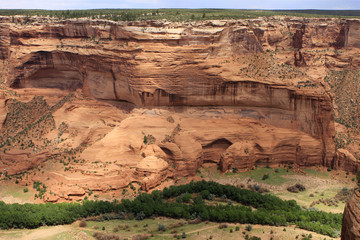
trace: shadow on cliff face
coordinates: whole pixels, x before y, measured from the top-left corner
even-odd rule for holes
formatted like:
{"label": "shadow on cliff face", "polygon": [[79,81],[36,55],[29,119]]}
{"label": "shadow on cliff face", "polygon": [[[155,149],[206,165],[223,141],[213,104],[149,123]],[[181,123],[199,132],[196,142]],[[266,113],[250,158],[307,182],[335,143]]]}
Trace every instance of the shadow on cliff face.
{"label": "shadow on cliff face", "polygon": [[98,100],[100,101],[108,103],[116,107],[116,108],[121,110],[127,113],[130,113],[135,107],[136,109],[136,105],[130,102],[123,100]]}
{"label": "shadow on cliff face", "polygon": [[73,69],[65,67],[58,68],[45,68],[37,70],[34,74],[24,80],[20,81],[17,87],[22,88],[57,88],[63,90],[67,90],[74,91],[77,89],[81,89],[83,84],[82,83],[82,77],[80,73],[77,69]]}
{"label": "shadow on cliff face", "polygon": [[73,55],[75,54],[65,53],[39,51],[35,53],[22,65],[16,68],[26,70],[21,74],[15,77],[14,81],[9,86],[13,88],[57,88],[63,90],[68,90],[73,91],[83,87],[83,75],[80,70],[80,58]]}
{"label": "shadow on cliff face", "polygon": [[228,148],[232,145],[232,142],[224,138],[220,138],[210,143],[203,147],[203,162],[206,163],[219,163],[221,158],[221,156],[226,150]]}

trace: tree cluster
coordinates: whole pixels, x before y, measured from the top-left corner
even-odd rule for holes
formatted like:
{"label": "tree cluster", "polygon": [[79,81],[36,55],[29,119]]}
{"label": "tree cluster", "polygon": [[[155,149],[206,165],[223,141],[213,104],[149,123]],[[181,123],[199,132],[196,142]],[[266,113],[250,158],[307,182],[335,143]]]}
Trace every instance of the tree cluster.
{"label": "tree cluster", "polygon": [[[4,229],[13,228],[35,228],[44,225],[55,225],[71,223],[77,219],[109,213],[115,213],[122,216],[131,214],[140,220],[146,217],[161,216],[172,218],[198,219],[219,222],[231,222],[280,226],[295,224],[299,227],[334,237],[338,234],[341,227],[342,215],[302,209],[294,200],[284,201],[277,197],[227,185],[223,185],[213,182],[200,181],[178,186],[172,186],[161,191],[154,191],[150,194],[143,193],[133,200],[124,199],[120,202],[92,201],[85,201],[81,203],[37,204],[6,204],[0,201],[0,228]],[[225,204],[207,205],[205,199],[215,198],[230,200],[239,204]],[[180,199],[175,201],[171,199]]]}

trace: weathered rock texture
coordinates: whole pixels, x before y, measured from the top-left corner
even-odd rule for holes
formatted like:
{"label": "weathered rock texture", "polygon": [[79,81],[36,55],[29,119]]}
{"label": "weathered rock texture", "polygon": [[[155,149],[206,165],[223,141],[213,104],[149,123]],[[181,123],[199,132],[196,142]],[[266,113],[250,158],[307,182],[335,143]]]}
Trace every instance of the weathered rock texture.
{"label": "weathered rock texture", "polygon": [[[246,169],[255,165],[282,164],[289,163],[304,166],[320,165],[355,170],[357,166],[342,162],[348,157],[335,153],[334,138],[335,131],[332,99],[322,81],[328,70],[357,68],[359,64],[359,20],[286,18],[273,17],[249,20],[210,21],[191,23],[174,23],[157,21],[139,22],[116,22],[97,20],[70,20],[47,22],[43,19],[35,19],[34,23],[22,25],[11,23],[9,18],[2,18],[0,25],[0,55],[3,61],[0,65],[1,75],[6,85],[20,93],[22,97],[4,92],[4,101],[11,97],[27,102],[35,95],[43,95],[48,102],[57,107],[48,112],[49,119],[54,121],[52,126],[41,129],[34,146],[11,139],[5,144],[4,159],[14,150],[16,154],[25,154],[31,161],[33,154],[26,155],[24,151],[47,154],[61,162],[51,172],[53,178],[74,182],[85,189],[104,191],[124,188],[131,182],[140,182],[145,190],[152,189],[168,178],[192,175],[205,161],[218,164],[223,172],[235,167]],[[4,163],[0,167],[11,173],[20,172],[14,165]],[[28,124],[43,116],[40,110]],[[73,97],[62,100],[69,92],[75,93]],[[39,149],[36,144],[48,143],[47,147]],[[4,120],[4,130],[11,121]]]}
{"label": "weathered rock texture", "polygon": [[360,239],[360,203],[360,191],[356,190],[350,200],[346,204],[343,216],[343,221],[341,235],[341,239],[344,240],[355,240]]}
{"label": "weathered rock texture", "polygon": [[334,169],[340,169],[351,172],[357,173],[359,170],[359,165],[360,161],[353,156],[348,150],[344,149],[338,149],[336,152],[336,154],[334,164]]}

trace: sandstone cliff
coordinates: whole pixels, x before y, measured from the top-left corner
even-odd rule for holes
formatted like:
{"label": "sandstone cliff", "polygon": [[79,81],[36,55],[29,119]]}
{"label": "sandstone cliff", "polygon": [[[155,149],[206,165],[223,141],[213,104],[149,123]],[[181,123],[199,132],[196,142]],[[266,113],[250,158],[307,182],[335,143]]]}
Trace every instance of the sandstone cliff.
{"label": "sandstone cliff", "polygon": [[[52,186],[55,192],[59,181],[71,183],[84,189],[102,191],[122,189],[132,182],[140,182],[147,191],[169,178],[180,176],[194,175],[198,167],[205,162],[217,163],[223,172],[233,168],[249,168],[254,165],[283,164],[296,164],[302,166],[320,165],[351,170],[357,169],[354,158],[346,158],[347,164],[339,163],[345,154],[335,154],[334,137],[335,133],[332,97],[326,90],[323,80],[329,70],[359,68],[359,20],[287,18],[278,17],[243,20],[211,21],[184,23],[174,23],[161,21],[117,22],[98,20],[72,20],[50,21],[34,18],[32,24],[14,24],[9,18],[3,17],[0,24],[0,55],[3,60],[0,64],[1,76],[6,88],[3,95],[4,111],[11,108],[7,99],[13,98],[19,101],[30,101],[34,95],[42,95],[51,106],[58,106],[50,111],[38,112],[31,118],[27,118],[26,125],[38,123],[40,118],[41,132],[29,142],[24,143],[8,134],[3,134],[3,142],[10,140],[1,154],[2,159],[13,159],[1,163],[0,168],[12,174],[21,172],[35,166],[30,164],[21,168],[11,162],[25,162],[37,158],[36,165],[50,158],[58,162],[50,170],[51,179],[37,175],[36,177]],[[4,132],[8,131],[6,126],[15,121],[8,118],[3,123]],[[45,113],[48,119],[46,127],[42,123]],[[74,97],[63,98],[72,92]]]}
{"label": "sandstone cliff", "polygon": [[360,218],[359,220],[360,212],[360,208],[359,204],[360,200],[360,192],[357,190],[346,204],[343,217],[343,221],[341,235],[341,239],[344,240],[351,240],[360,239]]}

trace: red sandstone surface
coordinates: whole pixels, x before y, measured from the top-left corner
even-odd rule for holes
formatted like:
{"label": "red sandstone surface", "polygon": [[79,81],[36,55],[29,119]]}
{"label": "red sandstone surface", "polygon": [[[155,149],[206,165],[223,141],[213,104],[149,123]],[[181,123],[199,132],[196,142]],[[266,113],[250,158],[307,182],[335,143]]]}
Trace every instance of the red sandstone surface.
{"label": "red sandstone surface", "polygon": [[147,191],[155,188],[168,179],[195,175],[197,169],[204,163],[217,163],[223,172],[236,168],[247,169],[257,165],[290,164],[301,166],[314,166],[319,165],[356,172],[360,163],[349,150],[339,149],[336,153],[334,143],[335,131],[333,97],[324,78],[332,70],[359,69],[360,21],[352,20],[275,17],[246,20],[234,20],[175,23],[163,21],[117,22],[98,20],[69,20],[49,21],[45,18],[34,18],[33,22],[25,25],[12,23],[9,17],[1,17],[0,22],[0,45],[2,88],[0,106],[2,127],[1,132],[0,170],[3,176],[20,174],[20,185],[40,181],[48,186],[43,201],[69,201],[83,199],[89,192],[108,193],[121,198],[121,191],[132,183]]}

